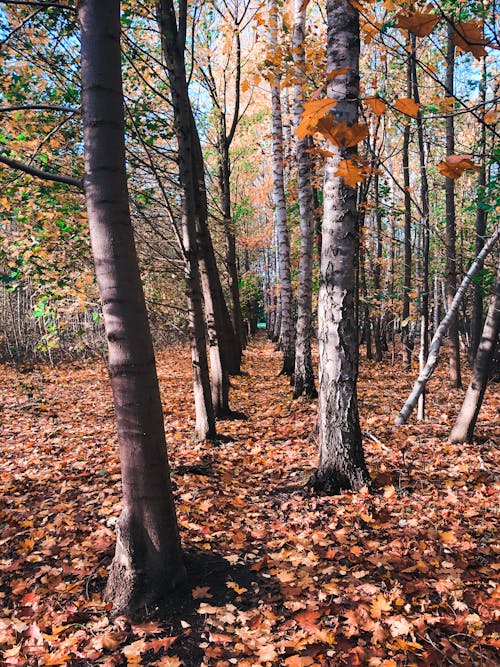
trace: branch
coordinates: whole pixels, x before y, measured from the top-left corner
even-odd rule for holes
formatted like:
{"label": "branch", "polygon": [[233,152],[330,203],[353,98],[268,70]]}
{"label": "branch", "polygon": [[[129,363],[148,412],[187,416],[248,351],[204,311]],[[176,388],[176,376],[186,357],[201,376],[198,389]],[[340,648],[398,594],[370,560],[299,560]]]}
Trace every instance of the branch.
{"label": "branch", "polygon": [[76,11],[76,7],[62,4],[55,2],[32,1],[22,0],[0,0],[3,4],[12,5],[16,5],[33,6],[45,8],[57,8],[74,12]]}
{"label": "branch", "polygon": [[469,269],[454,297],[446,315],[439,325],[434,335],[429,348],[429,354],[425,366],[421,372],[405,404],[401,410],[395,422],[398,425],[405,424],[409,416],[414,408],[428,381],[432,375],[438,363],[440,347],[445,334],[448,328],[450,321],[455,314],[469,284],[472,278],[482,266],[485,258],[494,246],[500,235],[500,227],[497,227],[495,231],[489,240],[485,245]]}
{"label": "branch", "polygon": [[17,105],[0,107],[0,112],[7,112],[27,110],[40,110],[57,111],[71,113],[76,114],[81,113],[81,109],[77,106],[76,108],[63,106],[54,105],[38,104],[27,104],[25,105]]}
{"label": "branch", "polygon": [[10,167],[41,179],[56,182],[58,182],[73,186],[83,191],[83,181],[68,176],[56,174],[32,167],[16,160],[0,155],[0,164],[4,164]]}

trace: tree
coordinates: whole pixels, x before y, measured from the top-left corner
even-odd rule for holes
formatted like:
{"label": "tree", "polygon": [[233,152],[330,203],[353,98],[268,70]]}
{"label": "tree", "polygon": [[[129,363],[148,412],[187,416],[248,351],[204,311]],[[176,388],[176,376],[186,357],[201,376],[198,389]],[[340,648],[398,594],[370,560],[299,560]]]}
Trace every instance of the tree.
{"label": "tree", "polygon": [[117,524],[116,549],[107,584],[106,595],[117,613],[140,613],[146,605],[163,597],[184,580],[185,575],[171,487],[160,397],[153,349],[130,217],[126,173],[121,71],[120,32],[120,4],[118,0],[80,0],[78,14],[81,31],[81,64],[85,167],[84,185],[95,267],[102,304],[108,347],[110,379],[113,393],[120,453],[124,507]]}
{"label": "tree", "polygon": [[473,365],[472,376],[463,401],[461,409],[449,436],[449,442],[454,443],[472,442],[475,425],[479,414],[488,382],[500,330],[500,255],[497,268],[496,282],[488,311],[481,338]]}
{"label": "tree", "polygon": [[[280,80],[277,71],[271,71],[272,136],[273,142],[272,160],[273,164],[273,199],[274,203],[277,239],[277,249],[279,261],[279,275],[281,288],[280,311],[280,346],[283,353],[283,362],[282,373],[289,376],[293,375],[295,364],[295,350],[293,312],[293,298],[291,278],[289,233],[287,223],[285,194],[283,132],[281,103]],[[269,45],[272,52],[277,52],[277,41],[278,14],[275,0],[268,0],[269,14]]]}
{"label": "tree", "polygon": [[[322,247],[318,309],[319,339],[319,455],[318,466],[309,483],[316,490],[334,494],[343,489],[358,489],[370,483],[364,459],[357,398],[358,355],[357,324],[355,315],[356,267],[358,256],[358,238],[356,202],[356,189],[345,182],[338,172],[341,161],[352,158],[356,153],[356,147],[332,147],[333,156],[325,159],[324,206],[322,230]],[[327,71],[348,70],[328,82],[328,96],[337,101],[333,111],[335,121],[355,125],[358,116],[359,76],[359,12],[348,0],[327,0]]]}
{"label": "tree", "polygon": [[[300,218],[300,245],[298,310],[296,332],[294,382],[294,399],[304,394],[309,397],[317,397],[317,391],[315,386],[311,350],[312,320],[312,275],[313,253],[314,211],[313,189],[311,180],[312,165],[309,136],[296,139],[297,181]],[[301,0],[294,0],[295,13],[292,46],[295,73],[294,92],[294,124],[297,129],[303,109],[303,102],[305,78],[304,74],[305,63],[304,44],[306,11]]]}

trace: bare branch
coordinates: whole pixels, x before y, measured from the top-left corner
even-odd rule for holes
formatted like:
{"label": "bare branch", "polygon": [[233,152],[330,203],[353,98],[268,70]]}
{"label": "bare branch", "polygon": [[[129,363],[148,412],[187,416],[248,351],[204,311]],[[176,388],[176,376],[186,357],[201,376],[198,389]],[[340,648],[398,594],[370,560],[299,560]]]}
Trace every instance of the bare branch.
{"label": "bare branch", "polygon": [[0,155],[0,163],[43,180],[58,182],[73,186],[83,191],[83,181],[72,177],[44,171],[40,169],[32,167],[22,162]]}

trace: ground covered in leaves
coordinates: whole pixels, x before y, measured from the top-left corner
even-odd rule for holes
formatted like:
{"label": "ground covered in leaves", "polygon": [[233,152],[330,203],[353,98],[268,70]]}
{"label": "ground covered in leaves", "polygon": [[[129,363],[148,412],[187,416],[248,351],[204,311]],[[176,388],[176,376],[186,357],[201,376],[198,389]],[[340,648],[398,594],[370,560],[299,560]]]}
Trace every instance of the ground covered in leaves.
{"label": "ground covered in leaves", "polygon": [[375,491],[321,498],[303,491],[316,459],[316,444],[310,437],[315,421],[316,402],[293,401],[286,379],[278,376],[281,356],[261,337],[245,353],[244,375],[233,379],[232,408],[246,412],[248,421],[221,422],[218,430],[232,441],[194,446],[190,439],[193,421],[188,350],[179,346],[159,354],[159,372],[178,515],[189,568],[192,599],[179,597],[160,609],[151,609],[149,620],[138,625],[123,617],[113,620],[101,596],[113,551],[114,525],[120,511],[120,476],[107,376],[104,363],[28,368],[1,367],[2,445],[0,535],[0,654],[4,665],[92,665],[224,666],[446,665],[499,665],[500,617],[497,449],[494,442],[498,395],[491,387],[478,426],[478,440],[470,446],[450,446],[445,441],[463,393],[448,388],[443,367],[432,380],[428,423],[396,428],[392,421],[410,386],[399,365],[363,362],[360,397],[367,460]]}

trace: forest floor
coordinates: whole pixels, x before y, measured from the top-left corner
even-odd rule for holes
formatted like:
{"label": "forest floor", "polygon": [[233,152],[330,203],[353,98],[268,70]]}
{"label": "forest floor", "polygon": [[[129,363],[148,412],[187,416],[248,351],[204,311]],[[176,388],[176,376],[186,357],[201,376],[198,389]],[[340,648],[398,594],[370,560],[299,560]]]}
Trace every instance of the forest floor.
{"label": "forest floor", "polygon": [[1,367],[2,440],[0,538],[0,665],[158,665],[165,666],[300,666],[500,665],[500,547],[498,541],[498,447],[494,444],[499,404],[498,390],[490,387],[478,425],[475,444],[455,447],[445,442],[463,394],[449,389],[442,364],[430,385],[428,421],[395,428],[393,420],[410,388],[411,378],[396,365],[363,361],[359,391],[367,461],[374,483],[374,491],[319,498],[303,489],[316,462],[316,443],[309,438],[315,422],[316,402],[293,401],[286,378],[279,377],[280,355],[261,337],[252,342],[245,354],[244,374],[233,379],[232,408],[247,413],[248,421],[221,421],[218,431],[234,440],[217,444],[192,445],[193,414],[188,350],[178,345],[159,354],[158,364],[179,523],[187,558],[192,598],[176,599],[162,610],[151,610],[150,621],[137,625],[122,617],[113,621],[101,597],[113,551],[114,525],[120,511],[119,464],[106,368],[102,362],[31,368]]}

